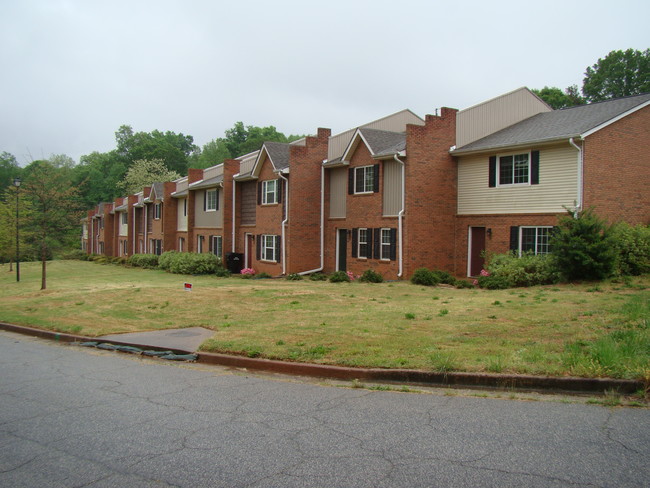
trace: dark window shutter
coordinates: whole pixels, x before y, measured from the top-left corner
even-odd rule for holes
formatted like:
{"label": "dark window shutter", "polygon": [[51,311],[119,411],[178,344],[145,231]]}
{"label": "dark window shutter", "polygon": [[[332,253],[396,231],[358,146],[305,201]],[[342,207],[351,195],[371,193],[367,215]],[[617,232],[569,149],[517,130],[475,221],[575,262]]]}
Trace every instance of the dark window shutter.
{"label": "dark window shutter", "polygon": [[257,235],[256,238],[256,258],[258,261],[262,258],[261,257],[262,235]]}
{"label": "dark window shutter", "polygon": [[352,252],[351,254],[353,258],[356,258],[358,253],[358,228],[353,228],[352,231]]}
{"label": "dark window shutter", "polygon": [[211,235],[208,237],[209,241],[209,252],[212,253],[213,251],[213,245],[214,237],[215,236]]}
{"label": "dark window shutter", "polygon": [[517,226],[511,226],[510,231],[510,250],[513,251],[517,251],[519,247],[519,227]]}
{"label": "dark window shutter", "polygon": [[207,209],[207,191],[204,191],[203,194],[203,211],[205,212]]}
{"label": "dark window shutter", "polygon": [[281,261],[281,236],[275,236],[275,248],[276,260],[279,264]]}
{"label": "dark window shutter", "polygon": [[495,156],[490,156],[489,159],[489,187],[496,187],[496,183],[497,163],[497,157]]}
{"label": "dark window shutter", "polygon": [[354,192],[354,168],[349,168],[348,171],[348,194],[353,194]]}
{"label": "dark window shutter", "polygon": [[282,203],[282,196],[283,180],[280,178],[276,180],[277,182],[276,188],[277,190],[277,197],[276,199],[277,203]]}
{"label": "dark window shutter", "polygon": [[220,201],[220,190],[217,188],[215,192],[216,192],[216,209],[218,212],[220,204],[219,199]]}
{"label": "dark window shutter", "polygon": [[396,260],[397,237],[397,229],[391,227],[390,232],[390,260],[392,261]]}
{"label": "dark window shutter", "polygon": [[535,185],[539,183],[539,151],[531,151],[531,184]]}
{"label": "dark window shutter", "polygon": [[257,186],[257,191],[258,189],[257,196],[257,204],[260,205],[262,204],[262,182],[259,182]]}
{"label": "dark window shutter", "polygon": [[374,177],[373,186],[373,192],[377,193],[378,191],[379,193],[379,164],[375,164],[373,167],[373,179]]}
{"label": "dark window shutter", "polygon": [[380,228],[377,228],[373,229],[373,254],[372,254],[374,259],[380,259],[381,257],[381,234],[382,232]]}

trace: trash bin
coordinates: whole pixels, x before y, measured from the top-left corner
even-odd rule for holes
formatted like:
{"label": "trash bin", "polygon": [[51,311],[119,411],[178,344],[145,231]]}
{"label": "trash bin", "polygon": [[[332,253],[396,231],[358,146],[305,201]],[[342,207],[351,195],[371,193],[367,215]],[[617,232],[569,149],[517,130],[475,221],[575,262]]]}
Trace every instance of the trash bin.
{"label": "trash bin", "polygon": [[243,268],[244,260],[244,255],[241,253],[230,252],[226,254],[226,264],[227,268],[231,273],[235,274],[239,274]]}

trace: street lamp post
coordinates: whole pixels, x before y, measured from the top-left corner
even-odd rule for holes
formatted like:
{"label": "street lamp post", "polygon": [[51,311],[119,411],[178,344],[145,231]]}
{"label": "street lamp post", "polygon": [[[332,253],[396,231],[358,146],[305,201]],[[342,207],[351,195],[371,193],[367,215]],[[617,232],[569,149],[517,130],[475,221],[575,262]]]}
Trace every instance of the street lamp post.
{"label": "street lamp post", "polygon": [[21,180],[19,177],[15,177],[13,183],[16,188],[16,281],[19,282],[20,280],[20,260],[19,237],[19,191]]}

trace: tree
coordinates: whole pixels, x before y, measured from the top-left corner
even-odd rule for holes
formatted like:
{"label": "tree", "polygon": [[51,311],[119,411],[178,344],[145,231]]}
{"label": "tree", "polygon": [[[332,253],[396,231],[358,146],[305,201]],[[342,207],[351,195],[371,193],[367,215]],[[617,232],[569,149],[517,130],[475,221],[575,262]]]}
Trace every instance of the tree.
{"label": "tree", "polygon": [[593,66],[586,68],[582,89],[583,94],[589,102],[593,102],[650,92],[650,48],[643,51],[628,49],[624,51],[612,51],[603,59],[599,58]]}
{"label": "tree", "polygon": [[2,152],[0,155],[0,191],[12,185],[15,177],[21,177],[21,173],[22,171],[16,160],[15,156],[7,152]]}
{"label": "tree", "polygon": [[559,88],[546,86],[542,89],[536,89],[530,90],[534,93],[555,110],[584,104],[585,102],[584,98],[580,97],[577,91],[579,89],[574,85],[567,88],[563,91]]}
{"label": "tree", "polygon": [[34,211],[26,222],[27,228],[33,232],[35,243],[38,248],[42,265],[42,271],[41,290],[46,289],[46,264],[48,256],[56,249],[70,243],[79,227],[79,221],[82,217],[78,191],[72,184],[66,171],[56,167],[48,161],[34,161],[30,166],[30,171],[25,183],[25,195],[30,201]]}
{"label": "tree", "polygon": [[86,207],[90,207],[102,201],[111,201],[119,195],[118,183],[124,178],[127,170],[127,166],[116,150],[105,153],[94,152],[80,157],[80,164],[75,167],[73,171],[73,180],[75,185],[79,187],[81,195]]}
{"label": "tree", "polygon": [[554,258],[563,275],[569,280],[599,280],[609,277],[614,272],[616,260],[616,245],[613,238],[612,228],[594,214],[593,209],[586,209],[575,215],[570,212],[559,220],[559,224],[554,230],[550,244]]}
{"label": "tree", "polygon": [[143,187],[150,186],[155,182],[161,182],[172,181],[181,177],[177,172],[169,170],[165,165],[164,161],[157,159],[142,159],[135,162],[128,170],[123,180],[117,185],[127,194],[133,194],[141,191]]}
{"label": "tree", "polygon": [[205,144],[200,152],[192,162],[191,164],[193,168],[197,168],[204,169],[220,163],[232,157],[227,147],[223,138],[216,138]]}

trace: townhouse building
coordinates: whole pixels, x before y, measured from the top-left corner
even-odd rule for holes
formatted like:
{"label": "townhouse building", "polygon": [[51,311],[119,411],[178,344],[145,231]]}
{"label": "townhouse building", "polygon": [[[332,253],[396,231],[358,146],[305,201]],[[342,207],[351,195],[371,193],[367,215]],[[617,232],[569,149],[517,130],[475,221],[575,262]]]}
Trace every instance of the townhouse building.
{"label": "townhouse building", "polygon": [[276,276],[342,270],[360,274],[371,267],[389,279],[409,278],[418,267],[448,270],[458,276],[476,276],[484,265],[485,254],[513,251],[547,253],[550,232],[560,215],[590,207],[609,221],[625,220],[633,224],[650,224],[650,153],[647,142],[650,134],[650,94],[641,95],[555,111],[526,88],[521,88],[461,111],[447,107],[422,119],[407,109],[333,136],[329,129],[318,128],[315,135],[287,144],[267,142],[258,151],[202,169],[190,169],[187,176],[171,182],[157,182],[138,193],[100,204],[87,215],[82,246],[87,252],[115,256],[169,251],[213,253],[225,261],[234,257],[238,268],[247,267]]}

